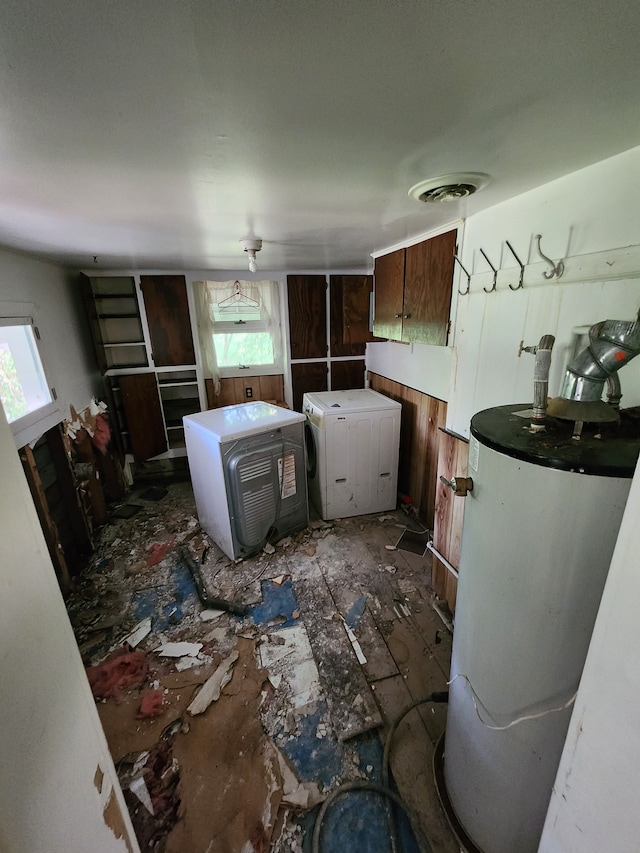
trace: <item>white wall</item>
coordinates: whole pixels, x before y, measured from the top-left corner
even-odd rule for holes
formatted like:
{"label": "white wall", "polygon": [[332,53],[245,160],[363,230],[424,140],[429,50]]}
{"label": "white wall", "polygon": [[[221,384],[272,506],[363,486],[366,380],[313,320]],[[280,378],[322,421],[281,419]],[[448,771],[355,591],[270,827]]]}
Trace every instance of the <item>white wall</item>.
{"label": "white wall", "polygon": [[[465,223],[460,252],[462,262],[472,276],[469,296],[460,296],[454,286],[452,370],[447,376],[444,361],[431,346],[411,349],[399,344],[376,344],[368,346],[368,368],[449,402],[447,426],[459,434],[468,435],[471,415],[489,406],[532,400],[533,357],[526,354],[518,358],[519,342],[534,346],[545,333],[556,335],[549,392],[551,396],[557,394],[574,327],[592,324],[602,319],[634,319],[640,306],[640,280],[631,276],[613,281],[618,255],[578,261],[583,256],[640,244],[640,202],[636,191],[640,180],[640,147],[531,191],[469,218]],[[640,359],[620,371],[624,406],[640,404]],[[566,271],[562,278],[546,281],[541,273],[548,268],[538,255],[534,235],[542,234],[541,250],[554,260],[565,259]],[[508,239],[526,268],[524,289],[512,292],[508,284],[518,284],[518,266],[505,243]],[[483,287],[491,288],[493,274],[480,252],[481,247],[499,272],[497,291],[485,294]],[[460,288],[466,288],[466,278],[460,278]]]}
{"label": "white wall", "polygon": [[[0,494],[0,587],[2,591],[2,616],[0,620],[0,848],[5,853],[119,853],[138,850],[128,814],[53,569],[9,427],[0,406],[0,469],[3,473]],[[113,790],[120,810],[127,838],[118,839],[104,821],[103,810]],[[100,793],[95,786],[94,777],[99,766],[105,777]]]}
{"label": "white wall", "polygon": [[638,774],[640,766],[640,727],[638,720],[640,697],[640,623],[638,616],[640,589],[638,519],[640,515],[640,465],[636,470],[601,603],[552,796],[540,847],[542,853],[624,853],[638,849],[640,836],[640,810],[638,806]]}
{"label": "white wall", "polygon": [[94,395],[100,395],[101,387],[91,348],[86,319],[79,299],[78,278],[77,273],[69,274],[59,266],[0,249],[0,304],[12,302],[33,303],[42,338],[39,344],[48,380],[56,389],[61,418],[69,417],[69,406],[73,405],[78,410],[84,409]]}
{"label": "white wall", "polygon": [[395,379],[403,384],[436,398],[448,401],[450,390],[450,376],[455,353],[451,347],[442,347],[413,343],[404,345],[388,341],[384,342],[367,344],[366,363],[368,370],[386,377]]}

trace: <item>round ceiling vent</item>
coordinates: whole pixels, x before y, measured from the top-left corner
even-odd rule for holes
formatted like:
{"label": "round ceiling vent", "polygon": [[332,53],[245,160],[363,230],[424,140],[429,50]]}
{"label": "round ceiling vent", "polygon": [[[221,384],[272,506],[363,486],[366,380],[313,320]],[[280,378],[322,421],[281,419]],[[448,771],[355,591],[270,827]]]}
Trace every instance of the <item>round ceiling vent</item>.
{"label": "round ceiling vent", "polygon": [[482,173],[456,173],[420,182],[409,189],[409,196],[421,202],[440,202],[453,201],[465,198],[482,189],[489,182],[489,176]]}

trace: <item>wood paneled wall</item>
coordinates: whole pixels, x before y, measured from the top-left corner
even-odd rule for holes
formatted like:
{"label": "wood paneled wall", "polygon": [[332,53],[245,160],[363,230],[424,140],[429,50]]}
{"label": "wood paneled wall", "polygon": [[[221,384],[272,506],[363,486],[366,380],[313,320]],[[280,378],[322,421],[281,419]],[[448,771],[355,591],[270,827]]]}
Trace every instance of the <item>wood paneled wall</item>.
{"label": "wood paneled wall", "polygon": [[[465,503],[466,498],[455,495],[452,489],[439,480],[442,475],[449,482],[455,477],[466,476],[468,459],[468,442],[464,439],[442,430],[439,441],[438,468],[436,486],[436,506],[433,537],[434,546],[454,567],[459,568],[462,527]],[[445,598],[452,613],[455,609],[457,586],[457,580],[441,562],[434,556],[433,562],[432,581],[435,588],[441,598]]]}
{"label": "wood paneled wall", "polygon": [[[452,490],[440,481],[441,474],[449,481],[454,477],[466,475],[469,443],[445,430],[447,403],[370,372],[369,377],[371,387],[402,404],[402,413],[398,491],[411,496],[419,508],[420,518],[433,533],[433,545],[444,558],[458,569],[464,507],[464,498],[455,496]],[[432,585],[439,598],[446,601],[451,613],[455,610],[457,580],[436,556],[432,554]]]}
{"label": "wood paneled wall", "polygon": [[[206,378],[205,383],[208,409],[248,402],[252,400],[273,402],[284,407],[284,383],[282,373],[274,375],[248,376],[229,378],[221,378],[220,383],[220,393],[216,396],[214,392],[213,380]],[[247,398],[246,388],[251,388],[252,396]]]}
{"label": "wood paneled wall", "polygon": [[439,427],[444,427],[447,407],[446,403],[403,385],[375,374],[369,374],[370,387],[401,403],[402,409],[398,487],[399,491],[410,496],[419,508],[420,517],[431,530],[434,522],[438,455]]}

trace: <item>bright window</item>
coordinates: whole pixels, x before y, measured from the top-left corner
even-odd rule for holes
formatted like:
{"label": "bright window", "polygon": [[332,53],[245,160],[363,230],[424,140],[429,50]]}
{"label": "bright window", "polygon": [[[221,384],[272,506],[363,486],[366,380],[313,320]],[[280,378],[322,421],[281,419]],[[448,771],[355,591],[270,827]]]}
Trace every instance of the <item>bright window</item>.
{"label": "bright window", "polygon": [[214,332],[213,338],[219,367],[224,368],[273,365],[275,360],[272,336],[269,332],[256,330],[251,332],[245,329],[241,331],[234,330],[230,332]]}
{"label": "bright window", "polygon": [[[38,426],[50,416],[58,412],[53,395],[48,383],[38,348],[37,337],[37,330],[30,317],[0,317],[0,400],[19,447],[39,435]],[[51,424],[44,423],[41,431],[45,431]]]}
{"label": "bright window", "polygon": [[11,423],[43,407],[52,401],[51,393],[47,385],[43,367],[40,358],[33,329],[30,325],[8,325],[0,327],[0,394],[8,421]]}
{"label": "bright window", "polygon": [[274,281],[229,281],[225,282],[195,282],[198,310],[198,320],[200,341],[208,374],[213,377],[240,375],[248,370],[252,373],[278,373],[282,371],[282,340],[278,284]]}

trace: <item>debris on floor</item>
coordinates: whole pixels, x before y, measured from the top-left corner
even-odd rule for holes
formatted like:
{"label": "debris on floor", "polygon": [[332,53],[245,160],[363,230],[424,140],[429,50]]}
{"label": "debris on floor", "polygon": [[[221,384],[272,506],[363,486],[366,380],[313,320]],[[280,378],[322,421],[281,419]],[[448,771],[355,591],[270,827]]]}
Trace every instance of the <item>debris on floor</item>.
{"label": "debris on floor", "polygon": [[[98,538],[97,549],[69,599],[68,608],[108,742],[142,850],[170,853],[309,852],[317,805],[345,781],[382,779],[382,737],[401,708],[429,691],[446,689],[451,637],[431,606],[430,558],[397,550],[398,513],[325,522],[320,519],[248,560],[230,561],[199,527],[189,483],[171,483],[168,487],[132,493],[128,502],[119,506]],[[413,712],[399,729],[391,767],[400,793],[410,801],[435,851],[454,853],[457,848],[440,811],[429,769],[433,747],[444,728],[443,706]],[[328,815],[323,834],[325,852],[350,849],[387,853],[386,810],[380,799],[359,790],[339,799]],[[401,853],[418,850],[408,825],[401,831]],[[208,607],[208,601],[221,601],[233,607]]]}

